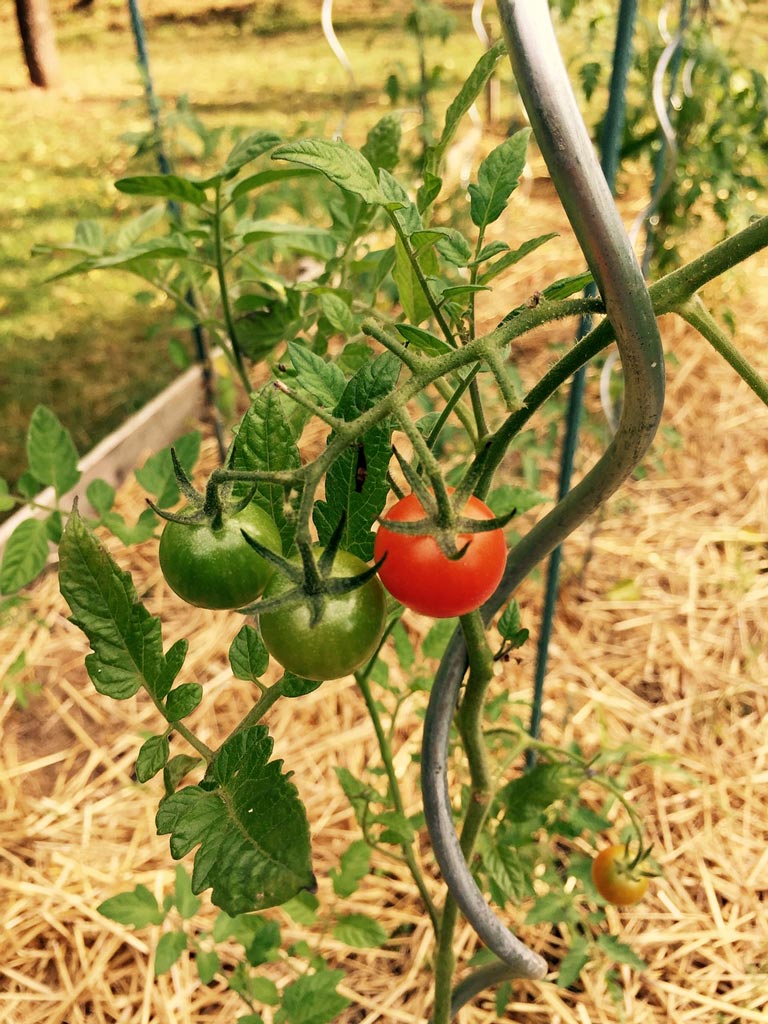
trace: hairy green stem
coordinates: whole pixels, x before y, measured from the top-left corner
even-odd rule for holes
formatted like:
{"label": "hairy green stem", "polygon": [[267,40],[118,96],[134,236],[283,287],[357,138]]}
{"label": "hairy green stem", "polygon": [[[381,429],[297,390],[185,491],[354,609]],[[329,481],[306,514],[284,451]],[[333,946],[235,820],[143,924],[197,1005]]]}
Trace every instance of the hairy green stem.
{"label": "hairy green stem", "polygon": [[230,343],[231,352],[234,364],[245,390],[246,394],[250,393],[251,386],[238,340],[230,302],[227,282],[224,267],[225,263],[222,233],[222,186],[220,182],[216,189],[216,206],[213,220],[217,278],[219,287],[223,315]]}
{"label": "hairy green stem", "polygon": [[764,404],[768,405],[768,383],[761,375],[744,357],[733,344],[697,295],[677,308],[679,315],[698,331],[729,364],[761,400]]}

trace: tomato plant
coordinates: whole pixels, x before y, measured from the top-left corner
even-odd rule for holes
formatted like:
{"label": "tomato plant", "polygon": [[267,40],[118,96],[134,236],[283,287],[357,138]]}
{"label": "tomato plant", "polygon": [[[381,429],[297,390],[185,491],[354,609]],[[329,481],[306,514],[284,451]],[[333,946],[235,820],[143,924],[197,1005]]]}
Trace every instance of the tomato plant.
{"label": "tomato plant", "polygon": [[[426,533],[417,535],[397,533],[385,527],[387,522],[412,522],[425,519],[426,513],[421,501],[414,493],[399,500],[385,515],[377,532],[374,548],[375,561],[384,559],[378,574],[388,591],[405,606],[421,614],[439,618],[447,618],[465,614],[478,608],[491,596],[502,578],[506,560],[506,544],[501,528],[485,532],[461,533],[457,539],[457,548],[464,549],[458,558],[450,558],[441,550],[435,537]],[[462,511],[466,517],[477,520],[491,520],[495,516],[489,507],[472,495]]]}
{"label": "tomato plant", "polygon": [[277,552],[281,551],[281,538],[276,526],[263,509],[252,501],[237,513],[221,515],[219,526],[210,521],[194,522],[168,521],[164,527],[159,546],[159,561],[165,579],[177,595],[190,604],[211,609],[236,609],[251,603],[263,592],[273,574],[273,567],[246,542],[242,535],[243,530],[253,536],[265,546]]}
{"label": "tomato plant", "polygon": [[602,850],[593,861],[591,869],[592,880],[598,892],[607,902],[620,906],[632,905],[642,899],[648,889],[648,875],[642,871],[643,858],[631,858],[625,844],[614,844]]}
{"label": "tomato plant", "polygon": [[[384,590],[377,578],[373,577],[355,589],[325,599],[322,616],[318,624],[312,625],[310,606],[305,602],[259,615],[259,626],[265,646],[278,663],[295,675],[312,680],[336,679],[349,674],[364,665],[375,653],[385,627],[386,599]],[[337,550],[333,564],[331,578],[351,577],[365,572],[369,567],[352,553]],[[276,597],[291,589],[292,583],[286,577],[276,574],[265,591],[265,599]]]}

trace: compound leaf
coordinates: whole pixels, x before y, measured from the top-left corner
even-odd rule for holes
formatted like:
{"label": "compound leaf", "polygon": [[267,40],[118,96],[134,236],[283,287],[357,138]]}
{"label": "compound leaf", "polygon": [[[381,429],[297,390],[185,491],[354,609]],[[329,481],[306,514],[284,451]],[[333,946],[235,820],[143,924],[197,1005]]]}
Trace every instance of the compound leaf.
{"label": "compound leaf", "polygon": [[231,916],[279,905],[305,889],[314,889],[315,881],[311,869],[309,831],[306,813],[295,787],[282,770],[282,761],[268,761],[274,745],[265,726],[257,726],[240,731],[225,741],[210,766],[206,786],[215,785],[214,789],[191,785],[161,800],[156,819],[158,834],[170,834],[171,854],[179,860],[197,846],[192,877],[192,891],[197,894],[211,887],[213,902]]}

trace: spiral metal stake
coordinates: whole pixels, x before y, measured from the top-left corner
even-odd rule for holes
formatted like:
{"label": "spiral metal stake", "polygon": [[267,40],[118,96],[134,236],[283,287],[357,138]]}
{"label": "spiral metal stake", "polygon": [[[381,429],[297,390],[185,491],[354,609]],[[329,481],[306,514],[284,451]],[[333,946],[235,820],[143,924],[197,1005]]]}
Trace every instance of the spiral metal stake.
{"label": "spiral metal stake", "polygon": [[[652,304],[641,272],[577,106],[551,22],[547,0],[497,0],[515,78],[553,182],[591,270],[615,333],[625,375],[625,397],[619,429],[599,461],[509,553],[504,576],[495,594],[481,610],[486,624],[529,572],[621,485],[647,451],[658,426],[664,402],[664,366],[660,339]],[[422,791],[427,824],[434,853],[450,893],[477,934],[507,967],[496,966],[496,974],[485,968],[481,981],[497,982],[509,977],[540,979],[547,973],[547,962],[517,939],[487,904],[466,863],[454,827],[446,774],[451,724],[469,661],[462,633],[456,631],[436,675],[426,715],[422,755]],[[468,978],[462,984],[470,999],[477,991]],[[458,991],[454,994],[453,1013],[459,1009]]]}

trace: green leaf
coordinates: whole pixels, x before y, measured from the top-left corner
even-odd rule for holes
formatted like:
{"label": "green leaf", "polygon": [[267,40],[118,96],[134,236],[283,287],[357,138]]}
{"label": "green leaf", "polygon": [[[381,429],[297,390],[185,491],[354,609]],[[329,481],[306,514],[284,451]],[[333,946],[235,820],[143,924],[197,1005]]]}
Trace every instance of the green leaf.
{"label": "green leaf", "polygon": [[304,891],[299,893],[294,897],[283,904],[282,908],[289,917],[298,924],[309,927],[315,923],[319,906],[319,902],[316,896],[312,893]]}
{"label": "green leaf", "polygon": [[611,935],[606,934],[602,934],[597,937],[597,944],[604,953],[615,962],[625,964],[637,970],[643,971],[647,969],[647,963],[641,958],[626,944],[620,941]]}
{"label": "green leaf", "polygon": [[68,492],[79,480],[81,475],[77,467],[78,455],[70,434],[64,427],[52,411],[45,406],[37,405],[30,420],[26,441],[28,462],[30,471],[43,484],[53,486],[58,498]]}
{"label": "green leaf", "polygon": [[308,166],[322,173],[337,186],[360,197],[364,202],[374,205],[383,205],[385,200],[379,188],[375,172],[365,156],[342,141],[332,141],[321,139],[304,139],[281,146],[272,153],[272,158],[286,160]]}
{"label": "green leaf", "polygon": [[191,885],[195,894],[212,887],[213,902],[232,916],[280,904],[304,889],[314,889],[315,881],[311,870],[309,832],[306,813],[293,783],[281,772],[282,761],[268,761],[274,745],[265,726],[255,726],[236,733],[223,743],[209,768],[210,781],[218,787],[212,790],[192,785],[161,800],[156,819],[158,834],[170,834],[171,855],[178,860],[197,846]]}
{"label": "green leaf", "polygon": [[[175,476],[169,447],[160,450],[148,458],[142,467],[135,471],[135,476],[140,485],[146,489],[155,499],[155,503],[161,508],[167,508],[174,505],[179,501],[180,495]],[[177,458],[188,476],[191,476],[200,452],[201,435],[197,430],[177,438],[173,445]]]}
{"label": "green leaf", "polygon": [[[500,39],[482,55],[457,95],[447,109],[443,131],[437,143],[429,148],[425,156],[425,171],[424,178],[426,186],[428,174],[435,175],[446,151],[454,136],[461,121],[484,88],[494,71],[498,63],[506,53],[506,44]],[[423,210],[427,206],[420,200],[419,207]]]}
{"label": "green leaf", "polygon": [[49,550],[49,541],[46,520],[32,517],[23,521],[14,529],[5,545],[0,573],[0,593],[7,595],[15,593],[38,577],[46,566]]}
{"label": "green leaf", "polygon": [[170,931],[163,934],[159,940],[155,952],[154,973],[156,977],[170,970],[187,947],[187,937],[183,931]]}
{"label": "green leaf", "polygon": [[[214,951],[198,950],[195,957],[195,961],[200,981],[203,985],[210,985],[216,976],[221,966],[218,954]],[[241,1022],[246,1018],[238,1018]]]}
{"label": "green leaf", "polygon": [[519,901],[529,894],[530,888],[525,866],[521,863],[518,851],[513,847],[508,846],[503,840],[497,841],[495,837],[482,833],[478,843],[478,850],[485,870],[495,885],[504,901],[512,900]]}
{"label": "green leaf", "polygon": [[350,1005],[350,1000],[336,992],[337,985],[342,982],[345,976],[343,971],[325,969],[312,974],[304,974],[284,989],[281,1008],[275,1016],[275,1024],[331,1024],[346,1007]]}
{"label": "green leaf", "polygon": [[337,766],[334,770],[345,794],[352,808],[359,825],[369,824],[369,807],[372,801],[378,798],[371,786],[356,778],[348,769]]}
{"label": "green leaf", "polygon": [[573,294],[583,291],[587,286],[593,283],[593,278],[591,272],[586,271],[579,274],[571,276],[558,280],[544,289],[542,293],[543,297],[548,300],[557,300],[566,298]]}
{"label": "green leaf", "polygon": [[470,214],[473,222],[483,233],[489,224],[497,220],[506,207],[509,197],[517,186],[525,165],[527,147],[531,129],[526,128],[519,131],[495,148],[480,164],[477,183],[470,184],[468,190],[470,198]]}
{"label": "green leaf", "polygon": [[456,629],[457,621],[454,617],[449,619],[436,620],[427,633],[421,647],[423,655],[428,658],[437,659],[441,658],[450,639]]}
{"label": "green leaf", "polygon": [[102,479],[95,479],[89,483],[86,492],[86,498],[89,503],[97,513],[101,515],[107,513],[111,510],[114,503],[116,493],[114,488],[109,483]]}
{"label": "green leaf", "polygon": [[486,269],[477,279],[480,284],[486,285],[497,276],[505,270],[519,262],[527,255],[532,252],[551,239],[558,237],[558,232],[551,232],[527,241],[515,250],[506,253],[498,260]]}
{"label": "green leaf", "polygon": [[362,154],[376,171],[384,169],[390,172],[394,170],[399,160],[399,149],[402,135],[401,118],[393,114],[385,114],[369,131],[365,143],[360,150]]}
{"label": "green leaf", "polygon": [[[345,510],[346,518],[341,547],[366,561],[372,556],[374,536],[370,529],[384,507],[388,492],[387,474],[391,457],[391,423],[386,421],[372,427],[334,461],[327,474],[325,482],[325,499],[315,503],[313,516],[320,543],[326,545]],[[385,352],[364,366],[348,383],[333,414],[346,421],[353,420],[391,392],[396,385],[402,365],[394,354]],[[332,431],[329,442],[335,437]]]}
{"label": "green leaf", "polygon": [[174,903],[182,919],[189,920],[198,912],[201,902],[192,892],[190,876],[182,864],[177,864],[175,874]]}
{"label": "green leaf", "polygon": [[488,497],[487,502],[496,516],[506,515],[514,509],[519,514],[523,514],[538,505],[552,501],[549,496],[533,489],[511,485],[503,485],[492,491]]}
{"label": "green leaf", "polygon": [[120,514],[111,511],[100,514],[99,523],[111,531],[124,545],[129,546],[143,542],[154,536],[157,526],[157,520],[154,512],[150,509],[145,509],[133,525],[128,524]]}
{"label": "green leaf", "polygon": [[525,917],[526,924],[535,924],[548,923],[557,924],[569,920],[572,910],[572,905],[569,897],[565,896],[561,893],[551,893],[537,899],[534,905]]}
{"label": "green leaf", "polygon": [[332,408],[337,405],[346,386],[346,378],[338,366],[333,362],[327,361],[302,344],[294,341],[288,343],[287,349],[292,365],[296,371],[298,384],[324,407]]}
{"label": "green leaf", "polygon": [[340,296],[334,292],[324,291],[318,294],[319,301],[324,315],[335,331],[349,338],[358,332],[358,323],[347,302]]}
{"label": "green leaf", "polygon": [[229,652],[229,660],[233,674],[236,678],[252,682],[256,682],[267,670],[269,663],[269,655],[257,630],[249,625],[244,625],[233,640]]}
{"label": "green leaf", "polygon": [[286,169],[271,169],[256,173],[242,180],[232,189],[231,198],[235,200],[262,186],[278,181],[310,176],[318,172],[307,168],[288,168]]}
{"label": "green leaf", "polygon": [[185,754],[179,754],[169,760],[164,769],[164,784],[166,794],[174,793],[179,783],[192,769],[202,763],[202,758]]}
{"label": "green leaf", "polygon": [[409,670],[413,665],[415,661],[415,653],[413,645],[407,631],[400,620],[395,625],[391,634],[399,665],[405,671]]}
{"label": "green leaf", "polygon": [[[298,469],[301,465],[301,459],[292,430],[286,417],[277,390],[269,383],[255,395],[238,428],[231,468],[235,470],[263,470],[272,472]],[[286,517],[284,502],[284,492],[283,487],[260,482],[253,499],[275,522],[281,534],[284,550],[287,554],[293,539],[293,527]]]}
{"label": "green leaf", "polygon": [[109,919],[124,925],[128,925],[138,928],[161,924],[165,918],[165,914],[161,909],[152,893],[143,885],[137,885],[133,891],[119,894],[104,901],[96,908],[98,912]]}
{"label": "green leaf", "polygon": [[411,845],[414,839],[414,827],[407,817],[395,811],[386,811],[377,815],[373,819],[376,823],[384,826],[379,838],[381,842],[403,845]]}
{"label": "green leaf", "polygon": [[559,765],[538,764],[531,770],[508,783],[498,792],[498,798],[505,809],[506,815],[510,820],[517,821],[530,820],[553,803],[571,792],[572,788],[566,769]]}
{"label": "green leaf", "polygon": [[450,351],[451,347],[442,339],[423,329],[406,324],[395,324],[396,329],[408,343],[418,350],[432,356],[442,355]]}
{"label": "green leaf", "polygon": [[[118,231],[114,239],[114,247],[119,251],[132,248],[143,235],[167,216],[167,205],[159,203],[126,222]],[[99,253],[104,251],[104,240],[94,251]]]}
{"label": "green leaf", "polygon": [[221,174],[225,180],[233,177],[248,163],[272,149],[280,143],[281,137],[272,131],[260,130],[238,141],[228,156],[222,169]]}
{"label": "green leaf", "polygon": [[16,503],[15,499],[11,497],[8,483],[4,478],[0,477],[0,512],[4,512],[13,508]]}
{"label": "green leaf", "polygon": [[161,699],[167,692],[167,668],[163,653],[160,620],[150,615],[139,600],[129,574],[121,570],[83,521],[74,508],[64,531],[59,551],[60,559],[59,579],[61,592],[72,610],[71,621],[86,634],[93,650],[85,659],[86,668],[97,691],[119,700],[131,697],[144,684],[155,697]]}
{"label": "green leaf", "polygon": [[167,736],[163,735],[149,737],[142,745],[138,754],[135,768],[136,776],[139,782],[144,783],[153,777],[165,767],[169,756],[169,744]]}
{"label": "green leaf", "polygon": [[558,985],[563,988],[569,988],[576,983],[582,970],[590,960],[590,943],[586,938],[578,937],[574,941],[567,953],[560,962],[558,974]]}
{"label": "green leaf", "polygon": [[148,175],[136,176],[120,179],[115,182],[115,188],[124,193],[134,195],[152,196],[180,202],[189,202],[198,207],[203,206],[207,200],[206,191],[190,180],[174,175]]}
{"label": "green leaf", "polygon": [[520,647],[528,638],[529,630],[521,628],[520,617],[520,610],[517,601],[513,599],[508,605],[502,614],[498,622],[498,629],[502,638],[509,643],[512,643],[514,647]]}
{"label": "green leaf", "polygon": [[290,672],[285,672],[280,682],[281,695],[288,698],[295,698],[307,695],[317,689],[322,685],[322,681],[305,679]]}
{"label": "green leaf", "polygon": [[[395,264],[392,275],[398,291],[398,297],[404,313],[409,322],[415,326],[430,318],[432,314],[432,308],[417,273],[411,258],[399,235],[395,241]],[[437,273],[437,259],[434,250],[430,249],[421,257],[415,257],[424,277],[428,277]]]}
{"label": "green leaf", "polygon": [[169,692],[166,698],[166,717],[169,722],[178,722],[193,712],[201,702],[203,694],[203,687],[198,683],[184,683]]}
{"label": "green leaf", "polygon": [[340,870],[331,869],[329,873],[335,894],[342,897],[347,898],[357,890],[360,882],[368,873],[370,869],[371,853],[370,845],[362,840],[357,840],[351,844],[341,856],[340,865]]}
{"label": "green leaf", "polygon": [[349,946],[357,948],[376,948],[381,946],[386,942],[388,937],[387,933],[380,923],[367,915],[358,913],[339,916],[333,930],[333,937]]}

